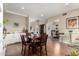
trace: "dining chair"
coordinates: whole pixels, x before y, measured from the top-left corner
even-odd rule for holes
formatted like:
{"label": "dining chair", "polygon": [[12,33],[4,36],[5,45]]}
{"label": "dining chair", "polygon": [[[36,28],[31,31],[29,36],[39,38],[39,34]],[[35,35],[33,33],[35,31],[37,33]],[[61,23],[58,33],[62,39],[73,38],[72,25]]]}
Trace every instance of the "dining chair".
{"label": "dining chair", "polygon": [[32,38],[27,37],[29,38],[27,39],[28,47],[28,54],[31,55],[32,55],[31,50],[33,46]]}
{"label": "dining chair", "polygon": [[[25,56],[26,54],[26,46],[28,49],[28,54],[30,54],[31,41],[31,38],[26,37],[23,35],[21,35],[22,47],[21,54]],[[27,40],[24,39],[27,38]]]}
{"label": "dining chair", "polygon": [[40,55],[42,55],[42,50],[44,45],[46,54],[47,56],[47,47],[46,46],[48,35],[43,34],[41,37],[37,38],[37,39],[41,41],[37,42],[36,42],[35,46],[36,44],[36,48],[38,48],[39,46],[40,50]]}
{"label": "dining chair", "polygon": [[[44,47],[43,46],[45,47],[45,51],[47,56],[47,40],[48,36],[49,35],[45,34],[43,36],[42,34],[41,41],[41,49],[40,50]],[[40,51],[40,52],[41,52],[42,51]]]}
{"label": "dining chair", "polygon": [[27,46],[24,35],[21,35],[22,47],[21,54],[24,55],[25,55],[26,51],[26,46]]}

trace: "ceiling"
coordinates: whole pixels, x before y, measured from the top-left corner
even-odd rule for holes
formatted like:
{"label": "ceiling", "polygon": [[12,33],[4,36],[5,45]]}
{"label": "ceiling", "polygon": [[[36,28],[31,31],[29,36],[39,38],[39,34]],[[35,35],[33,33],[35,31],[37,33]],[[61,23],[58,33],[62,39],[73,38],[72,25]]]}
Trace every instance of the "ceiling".
{"label": "ceiling", "polygon": [[7,9],[7,11],[16,13],[21,15],[28,16],[32,18],[35,18],[40,19],[38,18],[46,19],[50,17],[58,15],[66,12],[71,11],[75,9],[78,9],[79,8],[79,4],[77,3],[68,3],[70,4],[62,3],[5,3],[4,6],[4,11],[6,11]]}

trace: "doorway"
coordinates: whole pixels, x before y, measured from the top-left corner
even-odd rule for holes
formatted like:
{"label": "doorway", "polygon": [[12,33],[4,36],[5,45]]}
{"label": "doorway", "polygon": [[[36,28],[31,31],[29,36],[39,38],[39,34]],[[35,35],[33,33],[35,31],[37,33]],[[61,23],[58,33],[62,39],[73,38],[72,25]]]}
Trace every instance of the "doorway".
{"label": "doorway", "polygon": [[44,30],[45,24],[41,24],[43,25],[40,25],[40,34],[41,36],[44,32]]}

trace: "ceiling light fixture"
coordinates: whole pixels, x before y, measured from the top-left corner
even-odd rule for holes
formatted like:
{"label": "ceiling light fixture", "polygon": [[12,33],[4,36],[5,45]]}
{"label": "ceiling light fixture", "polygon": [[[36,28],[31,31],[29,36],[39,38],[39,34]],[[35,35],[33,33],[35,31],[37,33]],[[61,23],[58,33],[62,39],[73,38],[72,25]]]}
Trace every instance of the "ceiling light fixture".
{"label": "ceiling light fixture", "polygon": [[56,18],[55,22],[59,22],[61,20],[57,19]]}
{"label": "ceiling light fixture", "polygon": [[44,16],[42,13],[41,16]]}
{"label": "ceiling light fixture", "polygon": [[24,7],[21,7],[21,9],[24,9]]}
{"label": "ceiling light fixture", "polygon": [[65,5],[69,5],[69,3],[65,3]]}

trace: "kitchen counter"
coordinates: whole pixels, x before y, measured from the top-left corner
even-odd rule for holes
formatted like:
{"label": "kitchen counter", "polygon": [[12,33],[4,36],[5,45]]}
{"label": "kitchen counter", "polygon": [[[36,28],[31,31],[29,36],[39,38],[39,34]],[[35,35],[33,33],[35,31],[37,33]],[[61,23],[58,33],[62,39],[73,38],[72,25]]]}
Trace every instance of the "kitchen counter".
{"label": "kitchen counter", "polygon": [[9,33],[11,34],[6,34],[5,38],[4,39],[5,45],[12,44],[17,42],[21,42],[21,40],[20,35],[23,33]]}

